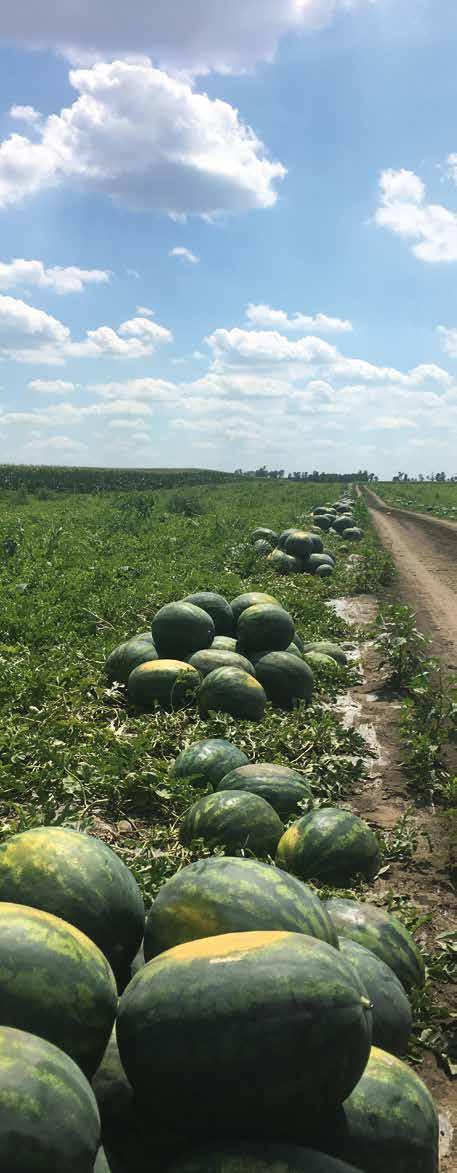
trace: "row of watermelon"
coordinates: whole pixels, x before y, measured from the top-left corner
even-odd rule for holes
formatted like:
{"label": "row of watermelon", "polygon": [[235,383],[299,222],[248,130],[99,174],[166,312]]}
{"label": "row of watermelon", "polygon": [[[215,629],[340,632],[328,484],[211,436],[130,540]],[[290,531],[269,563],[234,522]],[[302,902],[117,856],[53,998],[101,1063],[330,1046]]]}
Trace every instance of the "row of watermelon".
{"label": "row of watermelon", "polygon": [[[393,1051],[404,1048],[410,1026],[409,1004],[403,990],[424,981],[423,961],[411,937],[396,919],[368,904],[332,899],[325,906],[306,884],[278,868],[246,859],[208,858],[183,869],[162,887],[149,913],[144,932],[144,959],[122,996],[117,1015],[117,1075],[101,1067],[94,1080],[116,1160],[116,1137],[108,1128],[113,1116],[131,1153],[121,1172],[132,1173],[133,1136],[141,1139],[145,1170],[152,1168],[150,1128],[154,1130],[156,1150],[176,1136],[176,1147],[222,1136],[305,1141],[354,1162],[365,1173],[385,1173],[388,1154],[391,1173],[436,1173],[436,1118],[427,1091],[413,1073],[384,1054],[369,1056],[371,1040]],[[108,957],[122,980],[143,936],[144,914],[139,890],[127,868],[105,844],[72,830],[43,827],[11,837],[0,850],[0,998],[2,1009],[0,1057],[0,1153],[8,1170],[90,1172],[100,1137],[96,1105],[81,1072],[92,1078],[106,1047],[116,1014],[116,988]],[[29,1154],[27,1165],[16,1144],[18,1134],[29,1146],[32,1136],[40,1138],[35,1165]],[[128,1083],[132,1129],[116,1109]],[[45,1081],[50,1082],[52,1111],[44,1116],[29,1104],[42,1106]],[[315,1120],[325,1122],[325,1133],[315,1135]],[[392,1143],[397,1144],[401,1157],[389,1156]],[[18,1030],[40,1038],[19,1038]]]}
{"label": "row of watermelon", "polygon": [[296,633],[293,618],[272,595],[254,591],[238,597],[230,603],[216,592],[201,592],[174,603],[165,604],[154,616],[151,629],[124,642],[111,652],[105,666],[109,679],[127,684],[129,699],[135,705],[147,708],[157,703],[168,708],[179,708],[195,693],[201,715],[207,716],[210,711],[223,711],[240,718],[258,721],[263,718],[267,699],[280,708],[290,709],[303,699],[307,703],[311,700],[314,684],[314,670],[346,660],[344,652],[333,644],[304,644]]}
{"label": "row of watermelon", "polygon": [[300,573],[314,574],[321,579],[331,576],[336,561],[333,552],[324,549],[323,542],[319,535],[320,531],[327,532],[344,537],[345,541],[360,541],[363,535],[362,531],[355,523],[355,519],[347,502],[338,502],[333,505],[329,504],[314,509],[312,517],[314,524],[309,532],[295,528],[286,529],[279,534],[268,527],[257,527],[250,536],[256,554],[266,558],[276,571],[281,574]]}

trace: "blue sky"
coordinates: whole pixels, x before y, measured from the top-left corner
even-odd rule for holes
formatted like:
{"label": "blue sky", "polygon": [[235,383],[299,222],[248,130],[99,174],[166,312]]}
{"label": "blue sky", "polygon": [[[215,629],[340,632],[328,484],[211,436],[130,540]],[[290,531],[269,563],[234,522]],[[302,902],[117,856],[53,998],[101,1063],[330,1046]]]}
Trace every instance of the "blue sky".
{"label": "blue sky", "polygon": [[457,410],[457,134],[455,130],[457,10],[450,0],[223,0],[150,2],[134,0],[129,5],[83,0],[69,13],[38,0],[31,15],[23,0],[7,13],[0,50],[0,459],[24,462],[138,466],[283,467],[289,470],[369,468],[387,478],[400,469],[453,472]]}

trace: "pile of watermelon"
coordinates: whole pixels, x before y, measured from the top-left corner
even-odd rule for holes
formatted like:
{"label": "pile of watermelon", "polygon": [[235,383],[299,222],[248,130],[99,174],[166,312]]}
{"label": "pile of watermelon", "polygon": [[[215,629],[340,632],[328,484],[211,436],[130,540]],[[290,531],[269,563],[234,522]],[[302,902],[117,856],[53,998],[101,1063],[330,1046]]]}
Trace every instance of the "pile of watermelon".
{"label": "pile of watermelon", "polygon": [[304,644],[296,632],[293,618],[272,595],[254,591],[239,596],[230,602],[216,592],[201,592],[164,606],[154,615],[151,631],[142,632],[116,647],[108,657],[105,668],[109,679],[127,685],[129,701],[134,705],[146,709],[158,704],[168,709],[177,709],[195,700],[202,717],[213,711],[230,713],[233,717],[256,721],[263,719],[267,701],[282,709],[294,709],[300,702],[309,703],[313,694],[315,670],[347,663],[344,651],[336,645],[324,642]]}
{"label": "pile of watermelon", "polygon": [[256,554],[266,558],[278,574],[304,573],[314,575],[319,578],[331,577],[336,561],[334,553],[325,549],[320,534],[329,532],[350,541],[361,541],[364,532],[357,525],[351,510],[351,502],[345,499],[334,503],[316,507],[312,512],[313,527],[308,531],[295,528],[286,529],[280,534],[267,527],[257,527],[250,536]]}
{"label": "pile of watermelon", "polygon": [[[424,1084],[402,1060],[412,1024],[408,992],[424,983],[424,964],[413,938],[396,918],[369,903],[337,897],[324,901],[303,881],[305,857],[319,860],[319,827],[304,827],[312,809],[286,831],[277,848],[282,866],[237,856],[212,856],[188,865],[163,884],[146,917],[134,875],[105,843],[75,830],[44,826],[14,835],[0,846],[0,1159],[7,1173],[224,1173],[437,1173],[438,1122],[434,1105]],[[273,816],[300,804],[307,785],[292,771],[250,765],[235,745],[203,742],[184,751],[171,770],[174,777],[193,776],[217,795],[231,793],[267,806],[266,793],[276,800]],[[332,839],[340,839],[340,860],[351,851],[358,871],[362,839],[333,824]],[[320,853],[325,867],[336,862],[327,844]]]}

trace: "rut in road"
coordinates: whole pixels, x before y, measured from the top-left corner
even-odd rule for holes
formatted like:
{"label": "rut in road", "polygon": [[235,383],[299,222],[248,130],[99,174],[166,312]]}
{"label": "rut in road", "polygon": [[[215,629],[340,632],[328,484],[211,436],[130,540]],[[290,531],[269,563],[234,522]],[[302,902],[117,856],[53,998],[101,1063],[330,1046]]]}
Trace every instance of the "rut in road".
{"label": "rut in road", "polygon": [[404,510],[389,507],[373,492],[366,490],[364,496],[373,523],[384,545],[391,550],[399,575],[394,592],[412,607],[416,615],[419,628],[430,636],[433,653],[441,658],[444,666],[451,670],[457,670],[457,525]]}

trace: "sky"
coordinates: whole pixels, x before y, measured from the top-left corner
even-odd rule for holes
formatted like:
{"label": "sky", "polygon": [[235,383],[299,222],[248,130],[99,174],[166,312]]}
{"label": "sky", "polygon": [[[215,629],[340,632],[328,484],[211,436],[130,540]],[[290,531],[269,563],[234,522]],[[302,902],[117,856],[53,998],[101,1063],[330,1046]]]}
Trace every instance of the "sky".
{"label": "sky", "polygon": [[18,0],[3,11],[0,32],[0,462],[139,467],[275,468],[347,472],[365,467],[386,480],[399,471],[457,474],[457,152],[455,47],[457,31],[456,0],[191,0],[72,0],[56,5],[47,0]]}

